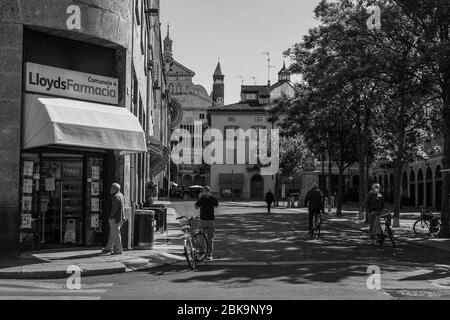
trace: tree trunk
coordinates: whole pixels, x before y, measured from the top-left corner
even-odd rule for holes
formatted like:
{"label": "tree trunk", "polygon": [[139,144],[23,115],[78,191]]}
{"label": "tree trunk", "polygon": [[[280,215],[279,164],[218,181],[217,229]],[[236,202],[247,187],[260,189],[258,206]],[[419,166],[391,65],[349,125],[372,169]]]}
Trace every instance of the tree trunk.
{"label": "tree trunk", "polygon": [[[444,126],[443,130],[444,140],[444,152],[442,161],[444,169],[450,169],[450,76],[449,74],[446,83],[447,85],[443,87],[443,112]],[[438,237],[445,238],[450,238],[450,228],[449,221],[450,207],[449,203],[450,181],[450,173],[446,171],[443,175],[442,198],[442,216],[441,214],[442,226]]]}
{"label": "tree trunk", "polygon": [[360,220],[364,218],[364,214],[365,210],[364,208],[365,192],[365,186],[366,182],[365,175],[365,156],[364,147],[361,147],[359,151],[360,152],[359,157],[359,210],[359,218]]}
{"label": "tree trunk", "polygon": [[403,167],[403,160],[405,137],[405,106],[403,103],[400,110],[400,115],[398,119],[399,125],[398,146],[394,170],[394,212],[393,227],[400,227],[400,215],[401,187],[401,183]]}
{"label": "tree trunk", "polygon": [[[371,188],[369,176],[369,174],[370,162],[369,157],[366,153],[365,158],[365,177],[366,181],[364,193],[365,198],[368,192]],[[365,222],[367,223],[369,222],[368,217],[368,215],[365,209],[367,208],[364,208],[365,214]]]}
{"label": "tree trunk", "polygon": [[342,216],[342,201],[344,194],[344,164],[342,160],[341,160],[339,164],[339,171],[338,182],[338,186],[337,203],[336,216]]}
{"label": "tree trunk", "polygon": [[332,209],[331,199],[332,189],[332,162],[331,158],[332,156],[330,152],[328,155],[329,159],[328,157],[328,213],[331,213]]}

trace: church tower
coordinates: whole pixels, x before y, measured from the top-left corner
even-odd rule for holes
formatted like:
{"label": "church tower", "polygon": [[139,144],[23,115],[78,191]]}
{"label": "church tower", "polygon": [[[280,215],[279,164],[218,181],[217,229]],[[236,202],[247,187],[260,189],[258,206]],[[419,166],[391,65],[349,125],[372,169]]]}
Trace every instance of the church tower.
{"label": "church tower", "polygon": [[278,81],[281,82],[286,81],[290,81],[290,74],[285,65],[285,62],[283,62],[283,68],[279,71],[278,76]]}
{"label": "church tower", "polygon": [[212,98],[215,103],[220,106],[224,106],[224,76],[222,73],[221,68],[220,61],[219,61],[216,67],[215,71],[213,75],[213,85]]}
{"label": "church tower", "polygon": [[169,58],[171,59],[173,58],[173,54],[172,47],[173,42],[170,38],[170,28],[168,24],[167,26],[167,35],[165,39],[164,40],[164,50],[163,55],[165,59]]}

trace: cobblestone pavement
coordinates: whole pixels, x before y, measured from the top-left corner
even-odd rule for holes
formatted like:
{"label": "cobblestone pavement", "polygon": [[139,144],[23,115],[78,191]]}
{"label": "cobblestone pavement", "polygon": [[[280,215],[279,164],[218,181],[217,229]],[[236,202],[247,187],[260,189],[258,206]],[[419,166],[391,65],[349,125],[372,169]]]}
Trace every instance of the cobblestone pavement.
{"label": "cobblestone pavement", "polygon": [[[266,214],[264,207],[222,202],[216,213],[217,225],[217,235],[215,243],[215,258],[213,262],[200,263],[195,271],[190,270],[185,260],[158,268],[116,275],[82,278],[83,288],[87,289],[73,298],[82,299],[91,297],[103,299],[212,299],[221,300],[258,299],[267,300],[302,299],[450,299],[450,267],[448,261],[448,252],[416,245],[407,241],[400,241],[397,250],[389,244],[382,248],[369,246],[366,232],[357,228],[333,222],[324,223],[323,236],[320,240],[311,240],[307,235],[307,217],[305,213],[276,208],[270,216]],[[198,216],[193,202],[175,202],[169,205],[174,208],[177,215]],[[380,273],[380,290],[367,287],[369,267],[378,266]],[[42,281],[36,284],[46,286],[61,285],[62,280],[57,282]],[[9,285],[7,290],[23,290],[24,298],[28,298],[27,288],[13,288]],[[336,217],[329,217],[330,222]],[[104,283],[111,286],[105,288]]]}
{"label": "cobblestone pavement", "polygon": [[[234,261],[259,262],[319,261],[342,261],[355,260],[391,263],[400,262],[421,263],[450,263],[448,253],[438,249],[432,250],[406,242],[401,242],[395,250],[388,241],[382,248],[370,245],[367,233],[341,224],[326,222],[322,227],[322,237],[318,240],[311,240],[307,233],[307,214],[292,211],[285,209],[274,209],[269,216],[263,207],[249,207],[244,204],[240,205],[235,203],[231,204],[226,203],[221,205],[216,211],[215,258]],[[194,207],[194,202],[174,202],[172,205],[178,215],[198,216],[198,211]]]}

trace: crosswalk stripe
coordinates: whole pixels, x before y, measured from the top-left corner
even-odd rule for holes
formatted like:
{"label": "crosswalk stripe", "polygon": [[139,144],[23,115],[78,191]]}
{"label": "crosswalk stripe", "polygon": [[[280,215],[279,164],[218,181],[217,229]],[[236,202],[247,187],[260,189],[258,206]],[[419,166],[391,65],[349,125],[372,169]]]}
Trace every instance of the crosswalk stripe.
{"label": "crosswalk stripe", "polygon": [[78,290],[74,289],[75,290],[61,289],[41,289],[29,288],[7,287],[0,287],[0,293],[12,292],[16,292],[39,293],[57,293],[78,294],[86,294],[93,293],[98,294],[100,293],[104,293],[108,290],[102,289],[82,289]]}
{"label": "crosswalk stripe", "polygon": [[96,296],[46,296],[42,296],[38,295],[40,296],[0,296],[0,300],[100,300],[101,298],[102,297]]}
{"label": "crosswalk stripe", "polygon": [[[15,286],[32,287],[46,289],[66,289],[66,283],[56,283],[42,282],[22,280],[0,280],[0,287],[4,285],[7,286]],[[112,287],[115,283],[99,283],[97,284],[81,284],[81,289],[94,289],[99,288]]]}

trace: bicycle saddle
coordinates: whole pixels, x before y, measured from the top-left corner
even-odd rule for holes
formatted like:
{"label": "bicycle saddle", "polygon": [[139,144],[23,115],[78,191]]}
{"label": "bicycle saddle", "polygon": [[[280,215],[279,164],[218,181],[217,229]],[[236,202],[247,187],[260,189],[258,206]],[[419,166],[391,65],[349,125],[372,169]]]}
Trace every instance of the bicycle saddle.
{"label": "bicycle saddle", "polygon": [[191,227],[187,225],[184,226],[180,229],[184,232],[185,232],[191,229]]}

